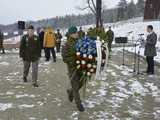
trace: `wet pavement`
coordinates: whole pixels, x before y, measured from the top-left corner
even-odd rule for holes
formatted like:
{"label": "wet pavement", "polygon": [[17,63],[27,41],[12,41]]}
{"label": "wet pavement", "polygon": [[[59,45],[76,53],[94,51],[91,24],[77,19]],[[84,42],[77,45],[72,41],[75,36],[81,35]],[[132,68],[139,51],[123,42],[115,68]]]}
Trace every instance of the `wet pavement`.
{"label": "wet pavement", "polygon": [[[67,70],[65,65],[62,61],[60,55],[58,55],[57,63],[53,63],[52,61],[46,63],[43,58],[40,60],[39,69],[39,83],[40,87],[36,88],[32,87],[31,82],[26,84],[22,82],[22,61],[18,57],[17,52],[4,55],[0,55],[0,120],[160,120],[160,69],[156,66],[156,75],[152,76],[142,75],[137,75],[134,73],[132,73],[133,69],[133,57],[130,53],[125,55],[125,61],[126,65],[122,67],[122,54],[118,47],[112,51],[111,58],[105,71],[104,71],[102,80],[94,80],[94,78],[88,83],[85,96],[83,99],[83,103],[86,109],[86,111],[82,113],[77,111],[75,104],[69,102],[67,98],[66,90],[69,86],[69,81],[67,75]],[[141,59],[140,67],[142,72],[145,70],[145,62]],[[31,74],[28,79],[31,80]],[[83,88],[81,92],[83,94]]]}

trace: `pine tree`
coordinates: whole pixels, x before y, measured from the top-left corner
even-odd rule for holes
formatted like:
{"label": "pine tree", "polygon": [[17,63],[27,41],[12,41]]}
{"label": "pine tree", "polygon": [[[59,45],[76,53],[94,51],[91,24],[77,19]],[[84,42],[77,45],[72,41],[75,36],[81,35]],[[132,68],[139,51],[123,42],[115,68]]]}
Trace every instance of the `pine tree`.
{"label": "pine tree", "polygon": [[136,3],[137,9],[137,14],[140,14],[137,16],[142,16],[144,14],[145,2],[144,0],[138,0],[137,5]]}
{"label": "pine tree", "polygon": [[126,0],[120,0],[120,2],[118,4],[118,15],[117,16],[118,20],[122,20],[126,18],[126,13],[127,7],[128,5]]}
{"label": "pine tree", "polygon": [[132,1],[128,4],[127,11],[127,18],[130,18],[128,19],[135,17],[136,17],[136,6],[133,0],[130,0]]}

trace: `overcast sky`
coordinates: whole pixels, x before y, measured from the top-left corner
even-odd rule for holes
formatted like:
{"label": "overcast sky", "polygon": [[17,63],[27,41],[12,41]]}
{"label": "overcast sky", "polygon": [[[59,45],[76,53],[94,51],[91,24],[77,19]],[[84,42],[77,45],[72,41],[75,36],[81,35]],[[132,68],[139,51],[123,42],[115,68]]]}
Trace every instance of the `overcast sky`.
{"label": "overcast sky", "polygon": [[[83,12],[75,8],[78,6],[83,6],[85,1],[86,0],[0,0],[0,24],[8,24],[13,23],[19,20],[37,20],[45,18],[52,18],[58,16],[62,16],[68,14],[83,14],[87,11],[83,11]],[[120,0],[104,0],[105,6],[107,6],[107,8],[111,8],[116,6],[119,1]],[[131,0],[127,0],[129,1]]]}

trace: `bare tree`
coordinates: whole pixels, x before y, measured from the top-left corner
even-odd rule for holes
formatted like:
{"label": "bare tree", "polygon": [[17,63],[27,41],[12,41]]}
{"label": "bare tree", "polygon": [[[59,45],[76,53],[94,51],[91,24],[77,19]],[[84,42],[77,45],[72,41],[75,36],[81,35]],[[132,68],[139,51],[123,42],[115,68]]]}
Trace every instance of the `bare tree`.
{"label": "bare tree", "polygon": [[102,0],[95,0],[97,1],[93,0],[86,0],[87,5],[86,6],[82,8],[78,7],[78,9],[83,10],[90,9],[93,14],[95,15],[96,19],[96,27],[99,28],[97,27],[102,27],[103,26],[102,15]]}

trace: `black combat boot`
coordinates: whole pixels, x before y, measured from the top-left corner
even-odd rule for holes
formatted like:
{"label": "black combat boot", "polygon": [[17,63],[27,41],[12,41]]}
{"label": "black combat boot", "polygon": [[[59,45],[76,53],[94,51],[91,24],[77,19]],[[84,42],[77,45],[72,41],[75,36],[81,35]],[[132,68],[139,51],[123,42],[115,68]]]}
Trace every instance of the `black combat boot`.
{"label": "black combat boot", "polygon": [[23,77],[23,80],[25,83],[28,82],[26,77]]}
{"label": "black combat boot", "polygon": [[73,102],[73,97],[74,99],[72,91],[68,89],[67,92],[69,101],[72,102]]}
{"label": "black combat boot", "polygon": [[4,48],[2,54],[5,54],[5,51]]}
{"label": "black combat boot", "polygon": [[56,59],[54,59],[53,62],[56,62]]}
{"label": "black combat boot", "polygon": [[84,112],[85,110],[85,109],[81,103],[77,104],[77,107],[80,112]]}
{"label": "black combat boot", "polygon": [[35,87],[39,87],[40,86],[36,83],[31,84]]}

